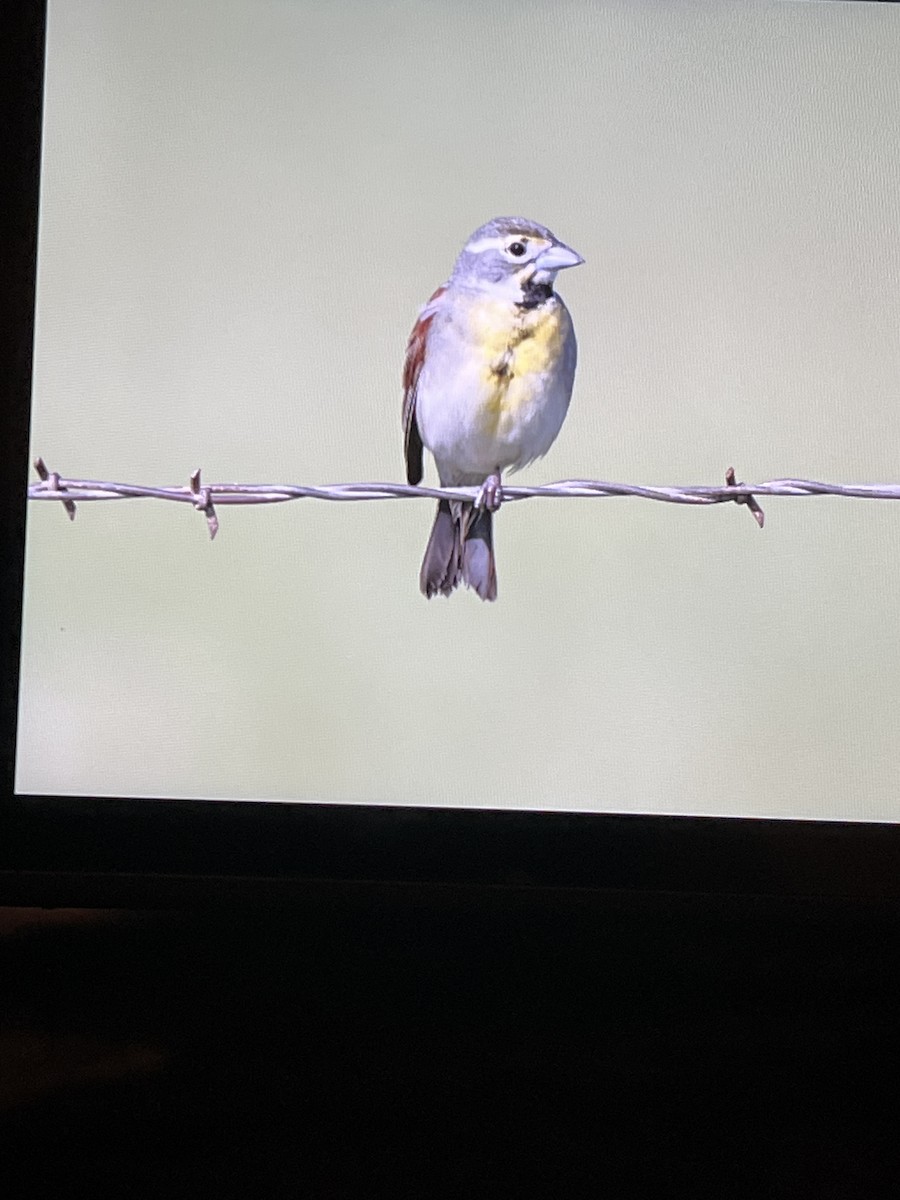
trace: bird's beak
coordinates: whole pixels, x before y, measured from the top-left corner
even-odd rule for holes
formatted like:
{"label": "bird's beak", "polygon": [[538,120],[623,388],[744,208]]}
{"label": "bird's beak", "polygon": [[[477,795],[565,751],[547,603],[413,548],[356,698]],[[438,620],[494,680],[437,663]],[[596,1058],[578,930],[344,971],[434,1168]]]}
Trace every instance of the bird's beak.
{"label": "bird's beak", "polygon": [[555,243],[539,254],[534,261],[537,269],[543,272],[555,272],[562,269],[579,265],[585,262],[583,257],[571,248],[561,243]]}

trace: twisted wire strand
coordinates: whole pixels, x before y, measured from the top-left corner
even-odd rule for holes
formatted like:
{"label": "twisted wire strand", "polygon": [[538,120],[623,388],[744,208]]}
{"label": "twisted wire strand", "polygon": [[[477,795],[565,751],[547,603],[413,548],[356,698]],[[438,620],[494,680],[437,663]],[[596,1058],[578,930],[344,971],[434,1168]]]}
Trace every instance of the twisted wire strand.
{"label": "twisted wire strand", "polygon": [[[65,477],[49,470],[40,458],[34,464],[41,481],[28,485],[29,500],[62,502],[71,520],[75,515],[75,501],[106,501],[145,498],[189,504],[206,515],[211,537],[218,529],[215,506],[230,505],[276,504],[303,499],[343,502],[426,498],[456,500],[465,503],[478,503],[480,489],[472,487],[428,487],[389,482],[364,482],[317,485],[228,483],[202,483],[199,469],[192,474],[186,486],[157,486]],[[780,478],[752,484],[737,482],[733,468],[727,469],[724,485],[650,486],[585,479],[569,479],[536,486],[502,485],[501,495],[503,503],[536,498],[601,498],[628,496],[668,503],[705,506],[731,502],[747,506],[761,528],[765,518],[756,498],[764,496],[833,496],[900,501],[900,484],[841,484],[794,478]]]}

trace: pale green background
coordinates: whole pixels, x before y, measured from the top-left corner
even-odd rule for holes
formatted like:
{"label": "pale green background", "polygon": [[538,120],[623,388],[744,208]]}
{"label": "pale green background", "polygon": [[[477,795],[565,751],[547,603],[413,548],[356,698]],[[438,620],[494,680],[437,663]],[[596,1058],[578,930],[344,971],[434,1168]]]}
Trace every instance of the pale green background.
{"label": "pale green background", "polygon": [[[201,464],[207,480],[326,482],[402,478],[399,374],[408,327],[472,229],[496,213],[521,213],[548,224],[588,260],[559,281],[579,331],[580,363],[571,414],[551,455],[519,478],[523,483],[581,476],[646,483],[718,483],[731,463],[747,481],[782,475],[869,482],[900,478],[900,12],[894,5],[473,0],[227,0],[51,0],[32,448],[65,475],[176,484]],[[491,607],[467,593],[426,604],[416,581],[433,505],[416,501],[223,509],[220,537],[210,545],[200,514],[153,501],[84,505],[72,527],[56,505],[30,505],[18,785],[24,791],[900,819],[900,574],[900,505],[833,499],[769,499],[764,532],[736,506],[699,510],[619,499],[532,501],[507,507],[498,518],[500,601]]]}

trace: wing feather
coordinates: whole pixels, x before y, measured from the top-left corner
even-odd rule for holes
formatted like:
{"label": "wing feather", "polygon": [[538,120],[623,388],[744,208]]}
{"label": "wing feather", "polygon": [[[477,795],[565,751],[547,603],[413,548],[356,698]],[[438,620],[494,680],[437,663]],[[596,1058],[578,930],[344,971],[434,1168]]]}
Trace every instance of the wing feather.
{"label": "wing feather", "polygon": [[423,445],[416,418],[416,395],[419,379],[424,361],[428,334],[434,317],[440,307],[441,299],[446,291],[446,284],[435,291],[421,311],[409,337],[403,371],[403,396],[402,419],[404,431],[404,447],[408,482],[412,485],[419,485],[423,476]]}

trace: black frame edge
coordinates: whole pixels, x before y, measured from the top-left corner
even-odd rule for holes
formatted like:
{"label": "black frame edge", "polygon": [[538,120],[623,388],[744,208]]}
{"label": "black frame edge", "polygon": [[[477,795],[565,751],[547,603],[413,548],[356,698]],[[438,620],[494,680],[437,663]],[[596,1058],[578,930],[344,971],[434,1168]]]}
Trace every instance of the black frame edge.
{"label": "black frame edge", "polygon": [[34,879],[56,873],[77,891],[77,879],[105,880],[104,888],[114,893],[117,879],[131,893],[143,879],[149,904],[164,879],[207,879],[212,890],[228,881],[264,881],[279,885],[324,882],[493,887],[592,889],[633,892],[839,897],[890,901],[900,899],[900,827],[882,824],[701,817],[214,801],[17,797],[0,811],[0,896],[25,874]]}

